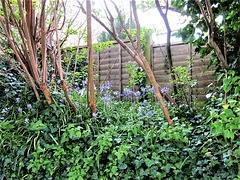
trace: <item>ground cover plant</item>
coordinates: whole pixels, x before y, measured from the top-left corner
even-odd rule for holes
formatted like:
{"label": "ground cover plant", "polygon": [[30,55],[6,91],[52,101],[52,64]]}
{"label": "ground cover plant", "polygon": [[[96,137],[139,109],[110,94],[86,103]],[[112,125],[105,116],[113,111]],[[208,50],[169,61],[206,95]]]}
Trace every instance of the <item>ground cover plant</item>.
{"label": "ground cover plant", "polygon": [[[98,114],[91,114],[91,110],[86,105],[86,89],[77,88],[73,90],[72,97],[81,113],[77,117],[60,92],[53,98],[54,103],[46,107],[46,102],[42,101],[33,103],[34,93],[23,90],[22,94],[29,93],[26,99],[18,95],[11,97],[11,90],[5,89],[5,96],[1,97],[1,119],[0,123],[1,149],[0,171],[1,179],[228,179],[237,179],[239,171],[239,149],[230,150],[229,146],[234,147],[239,144],[238,128],[239,124],[239,113],[234,116],[227,111],[213,109],[216,103],[221,106],[221,100],[212,97],[213,102],[206,106],[208,110],[200,112],[198,107],[191,108],[185,104],[178,107],[168,107],[176,127],[171,127],[164,121],[164,117],[157,101],[153,98],[146,99],[141,101],[131,99],[140,93],[125,89],[124,95],[111,92],[111,84],[108,82],[102,85],[98,93],[97,107]],[[221,132],[217,123],[221,120],[225,122]],[[145,89],[144,93],[154,94],[150,86]],[[225,115],[235,119],[231,122],[226,120]],[[230,135],[224,132],[230,128]],[[118,96],[122,96],[122,101],[117,100]]]}

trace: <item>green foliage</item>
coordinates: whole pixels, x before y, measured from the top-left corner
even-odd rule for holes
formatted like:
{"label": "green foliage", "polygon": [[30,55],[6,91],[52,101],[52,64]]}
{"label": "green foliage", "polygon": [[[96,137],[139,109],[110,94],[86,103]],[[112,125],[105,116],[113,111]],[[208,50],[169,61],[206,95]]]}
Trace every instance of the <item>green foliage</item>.
{"label": "green foliage", "polygon": [[[140,32],[140,34],[141,48],[143,52],[144,50],[145,47],[144,47],[147,41],[146,37],[145,39],[147,33],[148,36],[151,36],[152,35],[154,31],[152,29],[144,27],[141,27]],[[132,34],[131,32],[132,38],[136,38],[137,34],[137,29],[135,28],[136,29],[132,29]],[[127,39],[129,39],[128,36]]]}
{"label": "green foliage", "polygon": [[[14,101],[15,101],[18,96],[19,92],[20,94],[23,93],[25,91],[27,91],[26,84],[23,79],[21,75],[18,72],[10,63],[6,57],[4,57],[0,56],[1,60],[0,61],[0,94],[1,94],[0,98],[5,98],[7,101],[2,105],[0,103],[0,106],[3,106],[4,107],[8,101]],[[21,69],[20,66],[19,68]]]}
{"label": "green foliage", "polygon": [[[226,76],[223,80],[223,89],[226,95],[224,100],[221,104],[223,108],[219,110],[215,109],[211,109],[210,112],[210,116],[208,117],[208,121],[213,121],[213,124],[211,126],[212,130],[212,135],[218,139],[223,141],[222,148],[224,148],[229,154],[233,156],[233,157],[232,161],[227,161],[227,162],[231,167],[233,163],[238,163],[238,164],[240,168],[239,160],[240,156],[239,152],[240,152],[239,144],[240,138],[239,136],[240,120],[239,105],[240,107],[239,98],[240,83],[240,79],[239,77],[235,75],[235,71],[229,71],[226,75]],[[240,174],[240,169],[239,172]]]}
{"label": "green foliage", "polygon": [[[1,178],[12,179],[46,179],[50,178],[61,179],[224,179],[228,178],[233,179],[237,177],[238,168],[233,156],[223,149],[225,140],[213,134],[210,127],[214,127],[210,121],[206,122],[208,116],[200,113],[194,109],[190,109],[185,106],[175,107],[169,107],[175,126],[171,127],[165,122],[163,113],[158,103],[145,100],[144,102],[119,101],[109,96],[111,92],[108,84],[97,102],[98,113],[95,117],[90,115],[90,110],[84,105],[87,101],[85,95],[74,90],[72,98],[79,103],[78,110],[82,113],[76,116],[70,107],[62,98],[60,94],[56,96],[50,106],[46,107],[44,101],[30,105],[31,99],[24,99],[6,104],[0,113],[5,118],[0,120],[0,157],[0,170]],[[18,107],[22,107],[22,113],[19,112]],[[231,112],[227,112],[228,116],[233,116]],[[233,152],[238,154],[238,150]],[[106,101],[107,96],[110,100]],[[227,123],[224,127],[228,127]]]}
{"label": "green foliage", "polygon": [[130,88],[131,89],[135,87],[136,86],[137,86],[139,90],[140,89],[145,86],[146,74],[142,68],[141,67],[137,67],[130,61],[126,66],[127,70],[126,70],[130,75],[129,81],[126,87]]}
{"label": "green foliage", "polygon": [[[192,64],[191,60],[189,60],[187,66],[182,66],[174,67],[173,69],[175,77],[175,80],[171,80],[170,82],[177,85],[178,94],[175,95],[176,100],[180,102],[182,103],[180,104],[186,104],[189,106],[191,106],[191,98],[195,99],[196,96],[191,94],[192,93],[192,89],[194,86],[195,88],[197,84],[196,80],[194,80],[193,81],[191,72]],[[197,103],[195,102],[194,102],[195,104]]]}
{"label": "green foliage", "polygon": [[[239,60],[239,44],[240,40],[239,31],[239,14],[240,16],[239,3],[234,0],[227,1],[225,0],[220,2],[216,1],[211,1],[212,9],[216,22],[216,34],[214,34],[214,40],[220,48],[223,55],[226,47],[227,61],[231,69],[236,71],[236,74],[240,75],[239,74],[240,61]],[[182,38],[183,42],[188,42],[193,43],[196,47],[195,52],[201,53],[203,57],[211,53],[213,49],[208,44],[208,28],[205,21],[203,16],[196,2],[189,0],[172,0],[172,5],[176,10],[181,11],[183,16],[189,16],[191,19],[187,25],[183,28],[178,31],[175,35]],[[216,71],[221,73],[221,66],[220,62],[217,57],[216,52],[214,52],[210,61],[209,66],[213,65],[216,66]],[[205,2],[201,2],[204,7],[205,7]]]}
{"label": "green foliage", "polygon": [[93,44],[94,51],[99,52],[100,52],[104,49],[108,47],[113,47],[113,42],[115,41],[108,41],[104,42],[100,42],[97,44]]}
{"label": "green foliage", "polygon": [[[85,48],[81,49],[77,56],[76,55],[76,48],[66,48],[65,51],[67,55],[64,59],[64,63],[66,68],[66,72],[68,72],[68,77],[67,81],[71,82],[73,75],[74,77],[73,87],[83,87],[83,81],[87,78],[88,74],[88,61]],[[76,69],[74,73],[75,66],[75,62],[76,64]],[[76,59],[77,57],[77,61]]]}

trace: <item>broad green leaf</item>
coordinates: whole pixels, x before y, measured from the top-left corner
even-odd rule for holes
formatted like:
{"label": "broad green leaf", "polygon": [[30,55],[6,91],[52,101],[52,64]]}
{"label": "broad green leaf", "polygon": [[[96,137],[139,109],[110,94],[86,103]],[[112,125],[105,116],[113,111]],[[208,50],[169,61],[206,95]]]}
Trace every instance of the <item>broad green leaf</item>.
{"label": "broad green leaf", "polygon": [[148,166],[146,167],[150,167],[156,162],[153,160],[151,160],[147,158],[147,159],[144,160],[146,165]]}
{"label": "broad green leaf", "polygon": [[167,165],[162,167],[161,169],[162,169],[167,173],[169,173],[172,166],[171,164],[167,164]]}
{"label": "broad green leaf", "polygon": [[77,131],[76,134],[80,139],[81,136],[81,131]]}
{"label": "broad green leaf", "polygon": [[70,132],[70,138],[74,138],[73,137],[75,133],[74,129],[71,129]]}
{"label": "broad green leaf", "polygon": [[234,154],[238,156],[236,157],[240,157],[240,148],[239,148],[235,150],[234,149]]}
{"label": "broad green leaf", "polygon": [[127,168],[127,164],[123,163],[125,164],[122,164],[118,165],[118,168],[122,170],[126,169]]}
{"label": "broad green leaf", "polygon": [[225,109],[225,112],[228,118],[232,118],[235,117],[235,116],[232,110],[230,109]]}
{"label": "broad green leaf", "polygon": [[134,162],[136,170],[137,169],[142,165],[143,161],[144,160],[135,160]]}

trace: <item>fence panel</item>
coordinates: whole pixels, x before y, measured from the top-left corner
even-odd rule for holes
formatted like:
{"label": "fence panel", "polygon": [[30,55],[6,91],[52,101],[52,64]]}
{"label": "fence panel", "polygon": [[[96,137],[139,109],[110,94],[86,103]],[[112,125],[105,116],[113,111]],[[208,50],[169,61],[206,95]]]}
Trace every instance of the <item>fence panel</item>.
{"label": "fence panel", "polygon": [[[94,73],[99,75],[95,80],[95,84],[98,88],[101,83],[108,81],[112,84],[112,90],[122,93],[124,89],[129,81],[130,74],[127,71],[126,65],[131,61],[137,66],[137,64],[125,50],[118,44],[114,44],[114,47],[108,47],[104,49],[100,52],[94,52],[94,57],[96,66]],[[193,89],[193,94],[197,96],[200,101],[205,100],[205,95],[208,89],[207,86],[211,83],[216,86],[216,78],[212,76],[214,69],[207,69],[208,63],[209,63],[210,55],[206,56],[205,58],[201,58],[199,54],[194,54],[194,47],[190,44],[179,43],[171,45],[173,64],[173,66],[187,66],[190,57],[193,63],[192,70],[192,79],[197,82],[197,87]],[[172,84],[170,83],[171,77],[169,71],[167,67],[166,50],[165,45],[151,45],[151,66],[156,79],[158,83],[162,86],[172,88]]]}

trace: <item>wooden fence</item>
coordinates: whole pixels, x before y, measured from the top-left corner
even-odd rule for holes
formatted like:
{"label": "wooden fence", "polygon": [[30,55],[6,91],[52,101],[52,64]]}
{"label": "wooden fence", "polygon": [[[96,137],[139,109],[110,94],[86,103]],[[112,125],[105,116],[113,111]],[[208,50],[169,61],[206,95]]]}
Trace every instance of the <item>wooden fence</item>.
{"label": "wooden fence", "polygon": [[[131,61],[137,65],[137,64],[125,50],[118,44],[114,44],[114,46],[106,48],[100,52],[94,52],[94,57],[96,66],[95,69],[95,74],[99,74],[98,75],[95,81],[95,84],[98,88],[100,84],[110,80],[112,91],[119,91],[121,94],[129,81],[130,76],[127,72],[126,65]],[[171,46],[173,63],[173,66],[186,66],[191,57],[193,63],[192,70],[192,79],[197,82],[197,87],[193,89],[193,95],[196,95],[200,101],[205,99],[206,92],[208,89],[208,85],[212,83],[216,86],[216,79],[212,75],[214,71],[213,69],[207,69],[208,64],[209,62],[210,56],[206,56],[205,58],[200,58],[200,54],[194,54],[194,47],[190,44],[177,43]],[[150,63],[154,74],[157,81],[161,86],[166,87],[172,88],[172,85],[170,83],[170,78],[169,70],[165,67],[166,61],[166,51],[165,45],[151,45],[151,54]]]}

